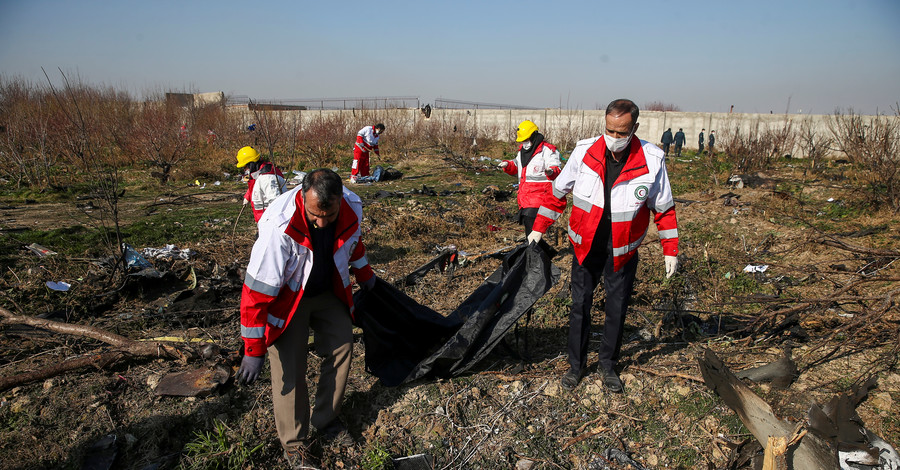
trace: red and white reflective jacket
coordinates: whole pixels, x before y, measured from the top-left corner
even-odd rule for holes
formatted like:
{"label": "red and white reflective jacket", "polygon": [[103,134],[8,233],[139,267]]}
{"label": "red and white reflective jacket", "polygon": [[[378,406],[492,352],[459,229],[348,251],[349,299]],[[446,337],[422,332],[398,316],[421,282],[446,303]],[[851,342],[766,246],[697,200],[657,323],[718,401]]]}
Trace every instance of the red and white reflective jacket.
{"label": "red and white reflective jacket", "polygon": [[[522,169],[521,153],[522,149],[521,144],[515,160],[508,160],[508,165],[503,169],[506,173],[518,177],[519,181],[517,201],[520,208],[538,208],[545,204],[549,205],[553,204],[553,180],[561,173],[559,153],[555,146],[542,141],[535,150],[533,156],[526,167]],[[546,169],[552,172],[550,177],[545,173]]]}
{"label": "red and white reflective jacket", "polygon": [[[282,195],[271,204],[258,224],[259,235],[253,247],[244,282],[240,306],[241,320],[241,332],[245,345],[245,355],[262,356],[288,325],[302,297],[313,263],[312,243],[300,192],[301,185]],[[334,290],[337,297],[348,306],[352,317],[354,310],[352,295],[351,271],[359,282],[365,282],[375,274],[367,262],[365,246],[361,241],[362,202],[356,194],[345,188],[336,224],[334,252],[335,266],[341,282]]]}
{"label": "red and white reflective jacket", "polygon": [[356,145],[362,152],[367,153],[372,150],[377,154],[379,154],[379,150],[378,143],[381,137],[374,134],[374,126],[366,126],[357,133]]}
{"label": "red and white reflective jacket", "polygon": [[245,199],[251,202],[254,218],[258,223],[269,204],[282,194],[285,182],[282,171],[270,162],[265,162],[257,171],[250,174],[250,179],[248,182],[248,189],[244,196]]}
{"label": "red and white reflective jacket", "polygon": [[[658,230],[664,254],[674,256],[678,254],[678,230],[673,198],[665,164],[663,151],[651,143],[633,137],[630,143],[628,160],[611,189],[610,198],[614,270],[618,270],[632,258],[641,244],[647,232],[651,211]],[[553,184],[554,204],[541,206],[533,228],[542,234],[564,212],[567,203],[566,195],[571,193],[573,198],[573,208],[569,218],[568,234],[578,261],[582,263],[589,252],[604,210],[605,161],[606,147],[605,139],[600,136],[578,142],[567,164]]]}

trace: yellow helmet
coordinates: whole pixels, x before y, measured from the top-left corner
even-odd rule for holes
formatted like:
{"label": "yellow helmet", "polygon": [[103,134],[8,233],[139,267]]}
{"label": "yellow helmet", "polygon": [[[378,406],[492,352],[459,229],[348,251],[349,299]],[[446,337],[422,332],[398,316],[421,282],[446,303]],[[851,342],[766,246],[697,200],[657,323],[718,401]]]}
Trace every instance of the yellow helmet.
{"label": "yellow helmet", "polygon": [[258,151],[253,148],[249,146],[245,146],[239,150],[236,157],[237,159],[237,168],[241,168],[251,162],[257,161],[260,155]]}
{"label": "yellow helmet", "polygon": [[534,132],[538,131],[537,125],[533,122],[529,120],[525,120],[520,123],[516,131],[516,142],[522,142],[528,139]]}

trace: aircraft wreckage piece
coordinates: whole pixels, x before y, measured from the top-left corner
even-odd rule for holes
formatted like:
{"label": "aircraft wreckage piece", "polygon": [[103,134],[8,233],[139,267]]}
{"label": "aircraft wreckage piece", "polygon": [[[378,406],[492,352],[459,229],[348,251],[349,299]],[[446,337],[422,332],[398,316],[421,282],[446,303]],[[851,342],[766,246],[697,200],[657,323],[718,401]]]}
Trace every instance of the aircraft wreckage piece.
{"label": "aircraft wreckage piece", "polygon": [[194,397],[203,397],[208,395],[218,387],[227,382],[230,377],[229,371],[221,367],[210,368],[204,367],[198,369],[168,374],[161,379],[154,391],[155,395]]}
{"label": "aircraft wreckage piece", "polygon": [[[758,441],[766,448],[770,445],[769,437],[788,437],[793,435],[797,425],[778,418],[769,404],[756,394],[746,385],[737,378],[713,351],[705,350],[703,356],[698,358],[699,367],[705,382],[737,415]],[[839,470],[836,450],[828,442],[808,432],[799,442],[793,452],[787,455],[788,468],[798,469]]]}
{"label": "aircraft wreckage piece", "polygon": [[[765,469],[783,469],[900,470],[900,454],[888,443],[867,428],[855,410],[876,384],[874,377],[847,393],[833,397],[823,408],[814,402],[808,411],[806,420],[796,425],[777,418],[771,407],[737,378],[711,350],[706,350],[703,357],[698,358],[701,372],[708,387],[715,391],[738,415],[741,420],[766,450],[768,460]],[[771,378],[771,370],[778,372],[777,377],[784,377],[783,371],[792,369],[785,366],[783,358],[773,364],[782,364],[764,369],[764,373],[743,374]],[[774,452],[769,450],[770,446],[775,446]]]}

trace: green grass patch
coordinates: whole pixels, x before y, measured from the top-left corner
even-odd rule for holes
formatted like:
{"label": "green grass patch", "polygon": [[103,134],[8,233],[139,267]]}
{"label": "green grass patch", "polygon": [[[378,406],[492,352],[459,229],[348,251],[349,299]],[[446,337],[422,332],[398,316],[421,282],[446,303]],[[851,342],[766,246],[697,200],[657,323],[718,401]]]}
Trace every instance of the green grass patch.
{"label": "green grass patch", "polygon": [[369,446],[365,451],[360,465],[363,470],[387,470],[393,468],[393,462],[390,453],[383,447],[380,444],[376,443]]}
{"label": "green grass patch", "polygon": [[213,432],[194,432],[194,439],[186,444],[184,448],[186,454],[185,461],[180,465],[181,469],[189,470],[200,469],[243,469],[250,461],[250,457],[264,446],[262,442],[253,447],[249,447],[241,436],[234,437],[232,432],[222,421],[215,421]]}

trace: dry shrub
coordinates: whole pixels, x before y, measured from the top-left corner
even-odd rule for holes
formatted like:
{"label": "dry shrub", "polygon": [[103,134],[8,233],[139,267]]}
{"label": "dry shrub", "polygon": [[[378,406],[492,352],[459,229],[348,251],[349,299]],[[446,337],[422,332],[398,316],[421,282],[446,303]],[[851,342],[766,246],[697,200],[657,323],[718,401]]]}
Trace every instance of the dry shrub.
{"label": "dry shrub", "polygon": [[309,122],[305,123],[299,133],[298,142],[301,150],[300,154],[299,167],[308,169],[312,168],[336,166],[342,161],[342,154],[337,150],[343,146],[352,158],[352,148],[348,147],[356,140],[349,140],[348,132],[349,124],[343,115],[333,114],[318,114]]}
{"label": "dry shrub", "polygon": [[900,211],[900,105],[891,116],[880,115],[870,118],[855,114],[851,109],[845,114],[838,111],[829,119],[828,126],[834,138],[834,143],[840,151],[847,155],[848,159],[862,169],[862,175],[874,200],[890,204],[894,211]]}
{"label": "dry shrub", "polygon": [[0,152],[3,156],[4,164],[0,166],[0,176],[15,182],[17,189],[23,186],[44,187],[53,184],[53,168],[58,162],[55,153],[50,151],[49,142],[51,116],[45,93],[20,79],[8,80],[0,80],[0,128],[2,128],[2,140],[0,140]]}
{"label": "dry shrub", "polygon": [[824,158],[831,150],[833,139],[826,134],[816,131],[814,121],[810,118],[802,120],[799,132],[798,139],[808,163],[807,170],[813,173],[817,173],[821,171]]}
{"label": "dry shrub", "polygon": [[653,101],[648,103],[644,104],[643,109],[649,111],[661,111],[666,112],[670,111],[675,112],[681,111],[680,107],[674,104],[668,103],[661,101]]}
{"label": "dry shrub", "polygon": [[150,166],[157,170],[151,174],[162,184],[168,182],[171,177],[172,168],[181,162],[185,155],[189,144],[189,137],[186,130],[182,132],[181,108],[171,101],[149,101],[141,104],[135,120],[131,135],[126,142],[135,152],[146,160]]}
{"label": "dry shrub", "polygon": [[[793,129],[793,124],[790,120],[786,120],[781,127],[773,128],[763,126],[758,122],[749,129],[746,133],[736,125],[732,127],[728,125],[721,134],[722,148],[728,161],[736,171],[743,172],[757,171],[769,168],[776,159],[786,154],[791,154],[796,144],[796,133]],[[714,156],[710,155],[709,166],[714,167],[716,162]]]}

